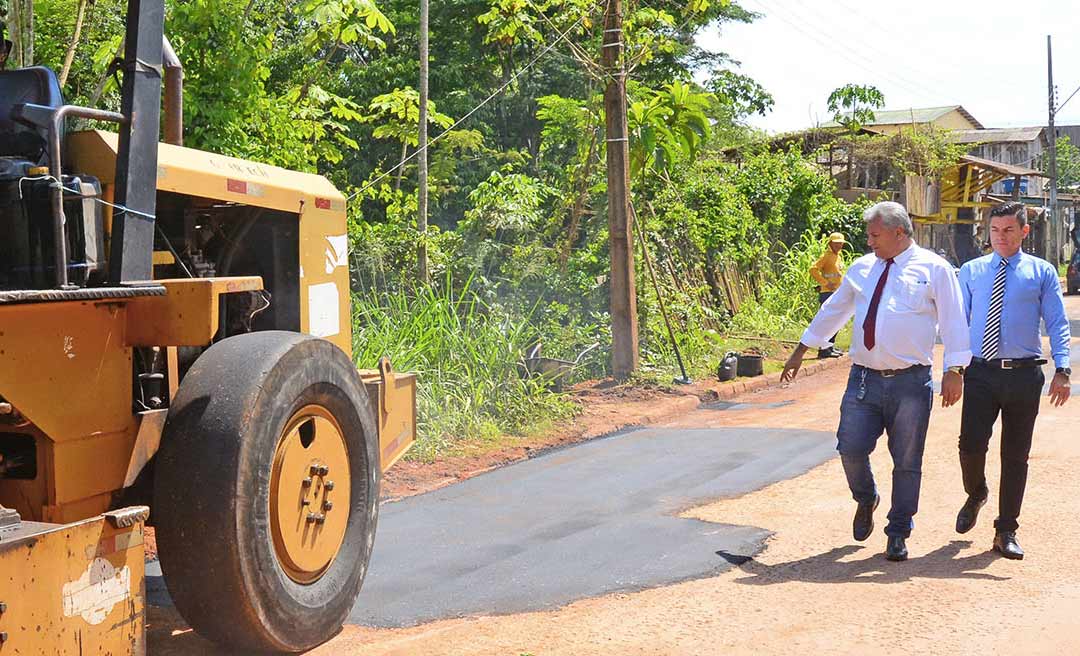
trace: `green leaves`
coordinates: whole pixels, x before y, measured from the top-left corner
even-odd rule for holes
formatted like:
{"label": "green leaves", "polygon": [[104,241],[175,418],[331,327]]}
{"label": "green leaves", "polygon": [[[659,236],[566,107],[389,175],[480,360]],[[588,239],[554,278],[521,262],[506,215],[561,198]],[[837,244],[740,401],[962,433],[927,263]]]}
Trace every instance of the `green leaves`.
{"label": "green leaves", "polygon": [[489,10],[475,18],[479,24],[487,26],[487,32],[484,38],[484,43],[497,43],[507,46],[520,42],[543,42],[543,35],[537,27],[539,20],[540,8],[528,0],[492,0]]}
{"label": "green leaves", "polygon": [[[1057,186],[1059,190],[1071,191],[1080,188],[1080,148],[1073,144],[1068,136],[1061,136],[1057,138],[1056,147],[1057,171]],[[1049,173],[1050,158],[1047,154],[1042,165],[1042,171]]]}
{"label": "green leaves", "polygon": [[711,131],[709,121],[705,113],[712,99],[711,94],[700,92],[686,82],[674,81],[657,91],[643,87],[635,87],[634,96],[640,98],[632,101],[628,108],[628,124],[630,135],[631,175],[635,178],[646,169],[654,168],[660,171],[666,170],[681,155],[693,160]]}
{"label": "green leaves", "polygon": [[[372,135],[378,139],[391,139],[403,144],[418,146],[419,109],[419,92],[411,87],[404,87],[375,97],[369,104],[367,114],[358,119],[364,122],[378,124]],[[435,103],[428,100],[428,123],[446,129],[454,122],[452,118],[437,111]]]}
{"label": "green leaves", "polygon": [[865,85],[848,84],[834,90],[828,98],[828,110],[834,113],[834,120],[852,133],[857,132],[866,124],[874,120],[873,109],[883,107],[885,102],[883,94],[875,87],[871,85]]}
{"label": "green leaves", "polygon": [[359,44],[371,49],[380,50],[385,48],[385,43],[377,34],[392,34],[396,31],[393,25],[371,0],[306,0],[298,7],[301,18],[310,23],[312,27],[305,36],[305,47],[312,51],[331,45]]}

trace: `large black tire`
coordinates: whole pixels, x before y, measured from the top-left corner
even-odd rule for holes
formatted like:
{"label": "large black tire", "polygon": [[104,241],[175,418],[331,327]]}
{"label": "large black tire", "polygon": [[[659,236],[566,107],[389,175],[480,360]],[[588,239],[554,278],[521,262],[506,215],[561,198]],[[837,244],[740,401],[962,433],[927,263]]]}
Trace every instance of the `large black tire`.
{"label": "large black tire", "polygon": [[[182,615],[199,634],[229,647],[294,653],[320,644],[339,632],[360,591],[371,553],[377,522],[380,469],[377,433],[366,390],[355,367],[346,354],[328,341],[289,332],[268,331],[230,337],[209,348],[187,372],[169,411],[156,466],[153,514],[162,568],[171,598]],[[304,585],[287,575],[275,553],[268,496],[276,445],[293,414],[313,403],[327,409],[338,423],[347,446],[351,486],[348,521],[339,551],[318,579]]]}

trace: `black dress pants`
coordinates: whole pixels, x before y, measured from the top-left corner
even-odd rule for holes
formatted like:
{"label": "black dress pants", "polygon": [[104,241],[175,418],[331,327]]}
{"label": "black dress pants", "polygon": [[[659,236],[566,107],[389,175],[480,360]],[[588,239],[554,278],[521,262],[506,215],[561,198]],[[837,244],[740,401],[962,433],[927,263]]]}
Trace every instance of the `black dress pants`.
{"label": "black dress pants", "polygon": [[984,462],[994,425],[1000,412],[1002,420],[1001,441],[1001,475],[999,491],[999,514],[995,524],[997,531],[1015,531],[1025,491],[1033,429],[1038,412],[1045,378],[1041,367],[1037,366],[1013,369],[1000,369],[984,363],[974,363],[966,370],[959,447],[966,491],[972,497],[985,497],[987,492],[984,470]]}

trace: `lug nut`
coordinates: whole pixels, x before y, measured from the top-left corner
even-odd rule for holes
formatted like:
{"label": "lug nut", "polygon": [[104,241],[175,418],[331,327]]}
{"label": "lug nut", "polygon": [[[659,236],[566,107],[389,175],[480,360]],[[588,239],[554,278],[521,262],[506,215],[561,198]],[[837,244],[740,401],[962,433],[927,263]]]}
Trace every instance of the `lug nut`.
{"label": "lug nut", "polygon": [[324,510],[328,512],[333,508],[333,502],[328,500],[323,502],[323,506]]}
{"label": "lug nut", "polygon": [[312,523],[316,522],[317,515],[314,513],[309,512],[307,515],[306,520],[308,523]]}
{"label": "lug nut", "polygon": [[321,465],[319,468],[318,474],[321,476],[326,476],[329,472],[329,468],[325,465]]}
{"label": "lug nut", "polygon": [[321,466],[317,464],[314,464],[310,466],[310,472],[311,476],[316,476],[320,474],[320,468]]}
{"label": "lug nut", "polygon": [[7,609],[7,604],[4,602],[0,602],[0,614],[3,614]]}
{"label": "lug nut", "polygon": [[318,524],[323,524],[325,521],[325,515],[321,513],[315,515],[315,519],[314,521]]}
{"label": "lug nut", "polygon": [[305,487],[309,487],[313,484],[313,480],[311,477],[307,477],[302,480],[302,486]]}
{"label": "lug nut", "polygon": [[329,480],[324,483],[324,488],[326,491],[330,491],[334,489],[335,484],[333,480]]}
{"label": "lug nut", "polygon": [[301,506],[306,506],[310,505],[311,501],[311,500],[307,498],[303,498],[301,501]]}

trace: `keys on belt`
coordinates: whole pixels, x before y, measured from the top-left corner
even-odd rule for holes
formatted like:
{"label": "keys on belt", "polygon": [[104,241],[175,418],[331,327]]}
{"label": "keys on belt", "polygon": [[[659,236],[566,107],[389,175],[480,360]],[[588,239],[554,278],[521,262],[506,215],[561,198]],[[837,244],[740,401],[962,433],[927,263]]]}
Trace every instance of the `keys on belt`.
{"label": "keys on belt", "polygon": [[1026,358],[1012,359],[1002,358],[989,360],[977,357],[973,357],[971,362],[988,366],[992,368],[1011,369],[1024,368],[1040,366],[1047,364],[1048,360],[1043,358]]}

